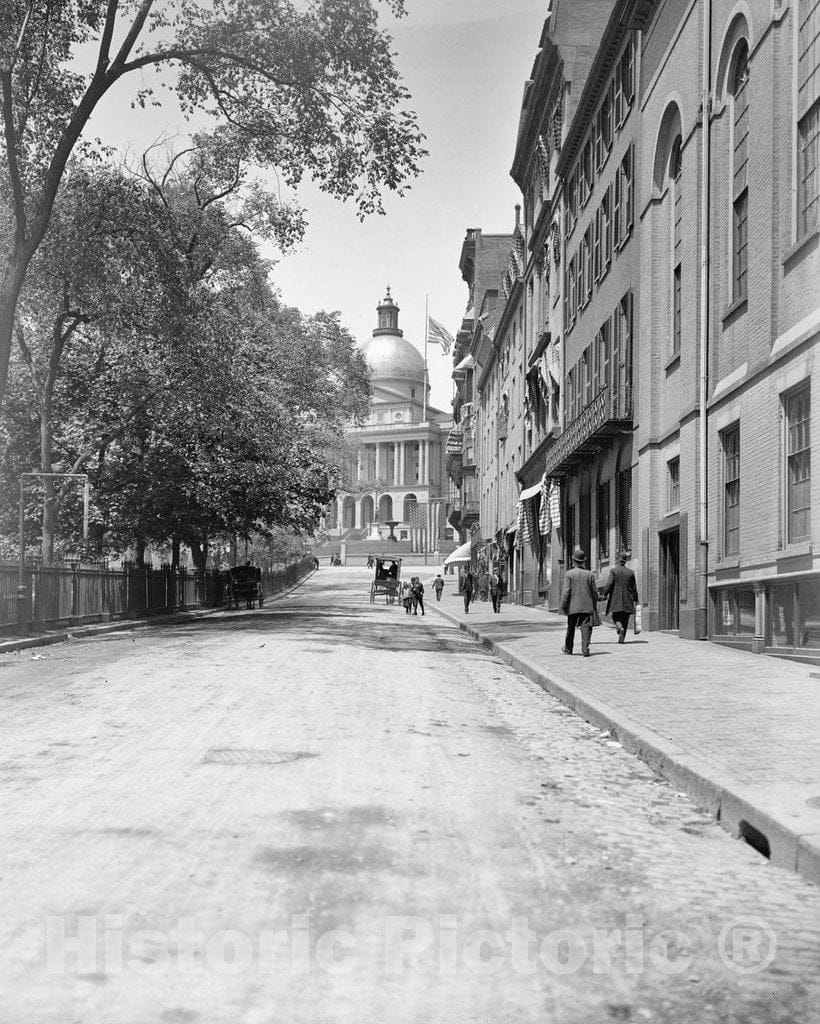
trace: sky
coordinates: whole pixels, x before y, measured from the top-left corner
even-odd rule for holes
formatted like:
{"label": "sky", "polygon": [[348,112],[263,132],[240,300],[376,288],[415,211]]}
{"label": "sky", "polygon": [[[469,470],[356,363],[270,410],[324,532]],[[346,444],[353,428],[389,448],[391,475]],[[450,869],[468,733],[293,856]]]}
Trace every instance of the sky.
{"label": "sky", "polygon": [[[388,285],[400,309],[399,322],[406,338],[423,352],[425,299],[429,295],[429,312],[455,335],[467,304],[467,289],[457,267],[466,228],[479,227],[489,233],[512,232],[519,193],[510,175],[524,84],[531,71],[548,3],[529,0],[406,0],[408,16],[397,21],[383,8],[382,21],[394,39],[397,66],[411,95],[429,153],[409,193],[402,200],[388,193],[385,214],[359,222],[352,205],[332,199],[307,182],[300,187],[296,197],[307,210],[308,228],[303,242],[292,252],[277,255],[272,280],[286,302],[308,315],[319,310],[335,310],[360,344],[368,339],[376,325],[376,307]],[[173,135],[185,132],[185,124],[173,103],[122,119],[123,99],[113,96],[102,105],[93,122],[93,132],[119,147],[138,149],[163,133]],[[450,409],[452,359],[432,344],[427,350],[433,406]]]}

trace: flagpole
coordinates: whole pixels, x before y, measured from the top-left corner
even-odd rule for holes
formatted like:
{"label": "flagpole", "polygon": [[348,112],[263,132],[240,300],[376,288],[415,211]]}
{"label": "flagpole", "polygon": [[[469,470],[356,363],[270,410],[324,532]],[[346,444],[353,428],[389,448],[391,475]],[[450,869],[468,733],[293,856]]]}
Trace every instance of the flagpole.
{"label": "flagpole", "polygon": [[426,422],[428,382],[427,357],[429,322],[429,294],[425,295],[425,321],[424,344],[424,385],[422,422]]}

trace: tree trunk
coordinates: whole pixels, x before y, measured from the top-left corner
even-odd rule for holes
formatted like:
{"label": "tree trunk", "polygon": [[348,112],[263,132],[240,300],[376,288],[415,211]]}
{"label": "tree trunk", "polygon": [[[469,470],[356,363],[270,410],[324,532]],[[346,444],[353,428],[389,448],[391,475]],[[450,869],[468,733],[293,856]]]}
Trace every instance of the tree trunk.
{"label": "tree trunk", "polygon": [[137,536],[135,539],[135,545],[136,565],[141,569],[145,569],[145,556],[146,540],[144,536]]}
{"label": "tree trunk", "polygon": [[5,276],[0,294],[0,406],[5,393],[8,377],[8,371],[13,340],[16,309],[30,259],[15,246],[7,259]]}
{"label": "tree trunk", "polygon": [[[107,503],[98,506],[100,510],[101,522],[93,524],[92,531],[94,538],[94,549],[99,560],[103,560],[104,552],[107,513]],[[105,462],[107,451],[106,445],[104,443],[100,448],[98,454],[98,462],[96,474],[96,483],[99,487],[99,482],[102,478],[105,466]]]}
{"label": "tree trunk", "polygon": [[208,541],[204,539],[201,541],[192,541],[190,544],[194,565],[197,570],[204,572],[207,564],[208,548]]}
{"label": "tree trunk", "polygon": [[[43,477],[44,497],[42,515],[42,530],[41,553],[43,565],[53,564],[56,519],[59,499],[55,493],[54,480],[50,477]],[[40,407],[40,427],[41,471],[45,473],[52,473],[51,410],[50,394],[41,396]]]}
{"label": "tree trunk", "polygon": [[180,563],[180,551],[181,543],[179,537],[174,537],[172,540],[172,569],[178,572]]}

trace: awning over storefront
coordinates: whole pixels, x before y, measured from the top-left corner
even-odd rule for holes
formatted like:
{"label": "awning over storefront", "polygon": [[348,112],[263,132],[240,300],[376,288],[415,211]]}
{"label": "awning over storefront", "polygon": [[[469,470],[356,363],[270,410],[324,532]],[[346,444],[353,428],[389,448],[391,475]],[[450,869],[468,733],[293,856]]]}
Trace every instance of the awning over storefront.
{"label": "awning over storefront", "polygon": [[520,501],[530,500],[542,491],[542,483],[540,480],[538,483],[523,490],[518,496]]}
{"label": "awning over storefront", "polygon": [[453,373],[465,372],[474,368],[475,366],[475,361],[472,355],[468,353],[454,368]]}
{"label": "awning over storefront", "polygon": [[444,559],[444,566],[456,562],[469,562],[471,559],[471,540],[461,545],[448,556]]}

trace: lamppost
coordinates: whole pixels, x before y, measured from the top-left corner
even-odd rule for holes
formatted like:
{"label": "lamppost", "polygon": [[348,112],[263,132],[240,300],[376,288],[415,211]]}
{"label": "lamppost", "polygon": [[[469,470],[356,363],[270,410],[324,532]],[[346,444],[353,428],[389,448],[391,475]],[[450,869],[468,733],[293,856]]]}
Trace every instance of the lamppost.
{"label": "lamppost", "polygon": [[31,471],[20,474],[18,519],[19,535],[19,555],[17,597],[17,624],[18,632],[25,633],[27,627],[26,604],[27,596],[25,582],[25,542],[24,487],[26,478],[51,479],[82,479],[84,483],[84,492],[83,537],[86,542],[88,538],[89,504],[90,488],[88,474],[70,473],[51,473],[36,471]]}

